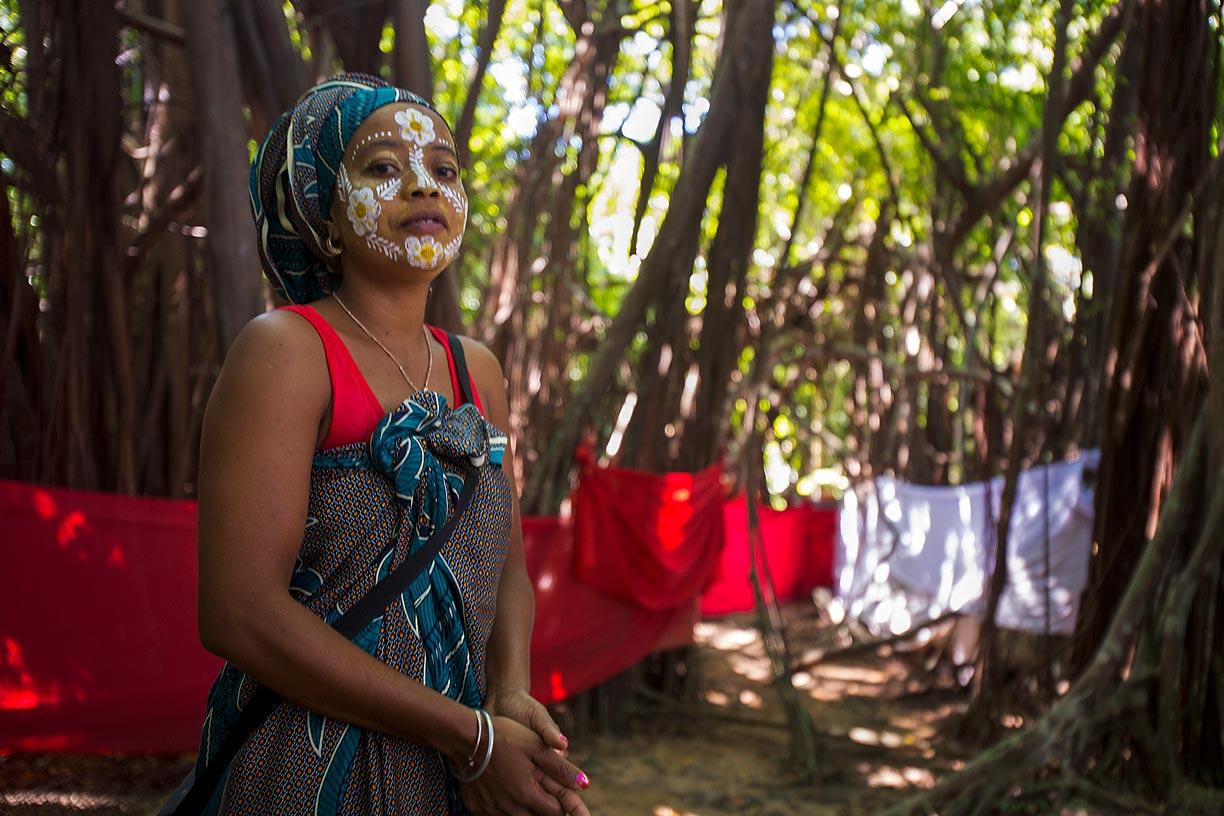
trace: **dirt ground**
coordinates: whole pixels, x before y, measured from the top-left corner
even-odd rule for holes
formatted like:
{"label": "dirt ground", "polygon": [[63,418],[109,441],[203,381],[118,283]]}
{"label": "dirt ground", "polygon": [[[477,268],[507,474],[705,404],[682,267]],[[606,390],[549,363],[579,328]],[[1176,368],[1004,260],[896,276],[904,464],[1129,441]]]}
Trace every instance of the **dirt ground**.
{"label": "dirt ground", "polygon": [[[939,733],[940,725],[960,710],[961,696],[953,689],[932,689],[930,679],[913,674],[921,665],[920,655],[861,653],[819,663],[796,675],[794,684],[820,735],[820,769],[815,783],[797,777],[779,693],[772,684],[770,665],[750,614],[699,623],[680,695],[649,691],[640,671],[610,687],[619,714],[614,718],[592,714],[610,698],[587,698],[582,709],[561,707],[557,713],[571,741],[573,757],[593,780],[585,798],[594,816],[705,816],[810,814],[814,816],[855,816],[873,814],[961,766],[963,757]],[[191,764],[191,755],[118,757],[39,754],[0,757],[0,814],[152,814]],[[837,645],[833,628],[817,624],[812,606],[787,609],[789,640],[798,655]]]}

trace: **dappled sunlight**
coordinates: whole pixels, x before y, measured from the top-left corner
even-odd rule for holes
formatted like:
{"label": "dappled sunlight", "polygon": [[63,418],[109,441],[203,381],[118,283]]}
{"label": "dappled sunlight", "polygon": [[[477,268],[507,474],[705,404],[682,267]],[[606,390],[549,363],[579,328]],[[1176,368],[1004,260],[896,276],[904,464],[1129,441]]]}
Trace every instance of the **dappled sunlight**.
{"label": "dappled sunlight", "polygon": [[0,803],[12,807],[56,807],[84,811],[107,808],[120,808],[124,803],[113,796],[97,795],[76,791],[62,791],[38,789],[0,793]]}
{"label": "dappled sunlight", "polygon": [[754,682],[766,682],[772,680],[772,671],[769,661],[763,657],[750,657],[740,654],[730,654],[728,658],[729,664],[734,672]]}
{"label": "dappled sunlight", "polygon": [[750,708],[759,710],[763,708],[763,701],[761,696],[755,691],[748,689],[743,689],[739,695],[739,700],[740,704]]}
{"label": "dappled sunlight", "polygon": [[891,723],[894,727],[902,730],[906,733],[911,734],[918,743],[923,743],[936,737],[938,733],[938,723],[955,714],[962,706],[957,703],[947,703],[919,709],[913,713],[903,712],[896,712],[891,718]]}
{"label": "dappled sunlight", "polygon": [[861,745],[880,746],[891,748],[897,748],[907,745],[913,745],[917,741],[913,734],[902,734],[885,730],[875,730],[863,727],[852,727],[847,733],[847,737],[852,741]]}
{"label": "dappled sunlight", "polygon": [[882,685],[895,678],[883,671],[859,666],[831,665],[818,665],[812,670],[819,679],[874,685]]}
{"label": "dappled sunlight", "polygon": [[694,641],[700,644],[706,644],[720,650],[736,650],[759,643],[759,632],[754,628],[739,627],[723,623],[708,621],[697,622],[694,628]]}
{"label": "dappled sunlight", "polygon": [[867,784],[874,788],[917,788],[928,789],[934,787],[936,781],[932,772],[924,768],[908,767],[894,767],[885,765],[872,769],[860,765],[860,770],[864,771]]}

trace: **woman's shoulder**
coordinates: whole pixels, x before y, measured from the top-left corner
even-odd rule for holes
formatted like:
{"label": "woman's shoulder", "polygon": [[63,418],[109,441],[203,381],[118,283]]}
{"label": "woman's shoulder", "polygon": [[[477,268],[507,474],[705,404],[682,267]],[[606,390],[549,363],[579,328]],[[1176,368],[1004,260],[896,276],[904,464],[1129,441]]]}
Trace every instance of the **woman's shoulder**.
{"label": "woman's shoulder", "polygon": [[322,354],[322,345],[318,332],[304,316],[288,309],[275,309],[252,318],[240,332],[227,356],[236,354],[244,356],[263,357],[273,357],[288,354],[296,358],[317,349]]}
{"label": "woman's shoulder", "polygon": [[506,429],[508,421],[507,385],[501,365],[496,356],[485,344],[473,338],[456,335],[459,339],[473,384],[483,406],[486,417],[497,427]]}
{"label": "woman's shoulder", "polygon": [[228,449],[267,454],[267,444],[283,450],[301,450],[306,457],[316,444],[319,426],[331,398],[330,383],[323,347],[308,322],[288,311],[275,311],[256,316],[241,330],[229,350],[209,398],[205,419],[205,438]]}
{"label": "woman's shoulder", "polygon": [[500,371],[500,365],[495,355],[483,342],[469,336],[455,334],[463,349],[464,355],[470,365],[497,366]]}
{"label": "woman's shoulder", "polygon": [[226,355],[222,376],[228,372],[241,373],[277,390],[284,389],[299,392],[303,389],[316,390],[319,385],[327,386],[328,380],[325,353],[319,335],[307,320],[289,310],[272,310],[256,316],[241,330]]}
{"label": "woman's shoulder", "polygon": [[501,366],[497,358],[489,348],[479,340],[464,335],[453,335],[459,340],[468,370],[479,393],[484,394],[490,389],[500,389],[504,391],[505,384]]}

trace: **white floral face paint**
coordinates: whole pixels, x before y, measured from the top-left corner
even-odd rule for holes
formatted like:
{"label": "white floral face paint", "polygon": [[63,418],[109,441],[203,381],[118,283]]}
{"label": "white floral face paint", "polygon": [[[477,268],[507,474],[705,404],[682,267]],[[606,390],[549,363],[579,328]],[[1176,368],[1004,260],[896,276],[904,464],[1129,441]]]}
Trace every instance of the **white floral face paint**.
{"label": "white floral face paint", "polygon": [[[403,158],[375,159],[363,174],[384,175],[384,180],[370,186],[354,185],[349,169],[342,162],[338,175],[338,194],[354,233],[365,240],[366,245],[392,260],[403,261],[416,268],[437,269],[450,264],[458,255],[468,215],[468,200],[457,175],[457,167],[449,174],[439,165],[431,170],[427,158],[443,148],[449,155],[444,161],[450,164],[456,150],[445,134],[439,135],[435,119],[420,109],[412,107],[393,113],[398,132],[383,130],[365,136],[352,149],[355,157],[364,146],[378,140],[402,140],[406,148],[407,167],[401,167],[392,177],[392,170]],[[435,226],[417,230],[402,220],[423,209],[418,190],[440,207],[444,225],[440,229],[437,221],[423,221]],[[444,233],[455,233],[445,244],[440,239]],[[383,218],[383,205],[387,202],[389,218]],[[403,238],[405,227],[414,233]]]}
{"label": "white floral face paint", "polygon": [[[378,218],[381,214],[381,205],[374,198],[375,192],[383,201],[390,201],[397,195],[401,186],[401,179],[393,179],[377,186],[374,191],[364,187],[354,187],[346,167],[342,162],[338,175],[338,188],[341,203],[347,205],[346,214],[355,233],[360,237],[365,237],[367,246],[379,251],[393,260],[399,260],[403,255],[403,249],[394,242],[376,234]],[[385,137],[393,135],[389,130],[363,140],[364,144],[379,136]]]}
{"label": "white floral face paint", "polygon": [[377,225],[377,219],[381,214],[381,205],[374,198],[374,193],[368,188],[353,186],[345,165],[341,164],[338,176],[338,186],[341,203],[347,205],[347,215],[351,225],[358,236],[363,236],[373,233]]}
{"label": "white floral face paint", "polygon": [[404,246],[408,263],[415,267],[422,268],[432,268],[436,262],[443,254],[443,248],[436,239],[427,235],[422,237],[410,236],[405,239]]}
{"label": "white floral face paint", "polygon": [[349,197],[347,215],[355,233],[360,237],[375,233],[377,226],[377,220],[381,213],[381,206],[375,196],[374,191],[364,187],[353,189]]}
{"label": "white floral face paint", "polygon": [[401,129],[400,134],[404,141],[423,147],[432,143],[437,139],[433,120],[423,112],[412,108],[395,113],[394,119]]}
{"label": "white floral face paint", "polygon": [[[468,210],[468,201],[461,187],[457,190],[450,186],[439,183],[426,167],[424,150],[420,144],[410,143],[408,153],[409,165],[419,187],[426,190],[437,190],[449,205],[451,211],[460,224],[458,235],[444,246],[430,236],[424,236],[421,241],[409,247],[408,242],[414,240],[410,237],[405,243],[405,249],[408,254],[409,263],[422,267],[432,267],[436,259],[441,257],[443,266],[450,264],[457,257],[466,225]],[[445,139],[436,139],[435,144],[453,148]],[[422,254],[417,251],[417,247],[430,247]]]}

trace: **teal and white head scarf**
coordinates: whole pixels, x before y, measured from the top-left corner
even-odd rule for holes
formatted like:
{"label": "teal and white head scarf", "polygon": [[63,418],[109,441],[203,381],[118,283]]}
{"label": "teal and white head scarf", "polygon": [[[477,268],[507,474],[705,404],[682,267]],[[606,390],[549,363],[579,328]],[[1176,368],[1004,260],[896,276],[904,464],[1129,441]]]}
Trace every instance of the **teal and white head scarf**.
{"label": "teal and white head scarf", "polygon": [[344,73],[310,88],[289,111],[280,116],[260,146],[251,167],[250,198],[259,238],[261,266],[279,296],[289,303],[305,304],[326,296],[339,285],[340,276],[335,260],[327,257],[322,250],[336,179],[345,150],[354,133],[371,113],[384,105],[405,102],[433,108],[416,94],[392,86],[375,77],[358,73]]}

